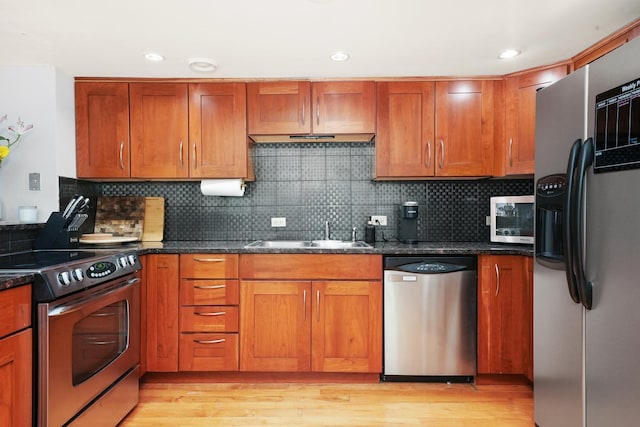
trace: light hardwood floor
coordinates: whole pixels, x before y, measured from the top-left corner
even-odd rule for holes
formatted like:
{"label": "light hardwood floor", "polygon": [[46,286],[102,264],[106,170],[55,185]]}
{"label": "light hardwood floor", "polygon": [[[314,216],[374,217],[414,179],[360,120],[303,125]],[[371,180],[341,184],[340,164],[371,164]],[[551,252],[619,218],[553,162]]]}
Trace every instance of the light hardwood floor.
{"label": "light hardwood floor", "polygon": [[531,387],[524,385],[485,385],[430,383],[330,384],[268,383],[206,383],[186,384],[164,383],[142,383],[139,404],[119,426],[124,427],[151,426],[256,426],[273,425],[293,427],[300,426],[410,426],[451,427],[456,426],[533,427],[533,393]]}

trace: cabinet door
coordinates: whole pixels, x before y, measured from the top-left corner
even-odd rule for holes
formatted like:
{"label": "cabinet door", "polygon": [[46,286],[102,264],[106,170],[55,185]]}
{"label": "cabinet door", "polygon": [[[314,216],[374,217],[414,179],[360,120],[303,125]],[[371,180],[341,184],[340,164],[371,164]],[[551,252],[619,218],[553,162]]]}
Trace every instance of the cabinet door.
{"label": "cabinet door", "polygon": [[378,82],[377,87],[377,122],[376,145],[376,178],[401,177],[425,177],[434,176],[434,82]]}
{"label": "cabinet door", "polygon": [[200,83],[198,84],[189,84],[189,110],[190,178],[247,178],[248,153],[246,130],[246,83]]}
{"label": "cabinet door", "polygon": [[76,132],[76,165],[78,178],[129,178],[130,174],[129,106],[129,98],[128,83],[78,82],[75,84]]}
{"label": "cabinet door", "polygon": [[312,292],[313,305],[312,332],[312,371],[327,372],[353,372],[374,373],[382,371],[382,284],[378,281],[314,281]]}
{"label": "cabinet door", "polygon": [[436,83],[436,133],[435,152],[436,176],[487,176],[492,174],[494,129],[493,122],[493,81],[479,81],[440,81]]}
{"label": "cabinet door", "polygon": [[304,281],[241,281],[240,320],[240,371],[267,371],[306,372],[310,370],[310,359],[311,283]]}
{"label": "cabinet door", "polygon": [[518,256],[504,255],[506,256],[479,256],[479,262],[480,268],[478,294],[478,374],[526,374],[525,362],[528,352],[527,346],[529,334],[527,317],[531,312],[531,308],[527,307],[527,302],[522,263],[522,257]]}
{"label": "cabinet door", "polygon": [[303,81],[278,81],[276,82],[256,82],[247,84],[247,113],[248,135],[307,134],[311,132],[311,102],[310,83]]}
{"label": "cabinet door", "polygon": [[131,178],[184,178],[189,176],[188,121],[188,95],[187,84],[175,83],[130,83],[131,144]]}
{"label": "cabinet door", "polygon": [[322,134],[351,133],[375,133],[375,83],[371,81],[344,81],[342,82],[313,82],[312,87],[312,102],[313,106],[312,127],[313,133]]}
{"label": "cabinet door", "polygon": [[563,65],[545,70],[538,70],[512,77],[506,78],[506,87],[505,106],[506,110],[505,121],[506,144],[505,161],[505,174],[533,174],[535,157],[535,124],[536,94],[538,90],[566,76],[567,72],[567,66]]}
{"label": "cabinet door", "polygon": [[32,420],[32,329],[30,328],[0,340],[0,426],[31,426]]}
{"label": "cabinet door", "polygon": [[151,372],[173,372],[178,370],[178,352],[179,330],[178,324],[179,310],[179,282],[178,255],[153,254],[147,255],[146,290],[146,311],[147,315],[146,322],[147,337],[146,344],[147,370]]}
{"label": "cabinet door", "polygon": [[524,302],[525,312],[523,316],[524,320],[524,329],[526,332],[526,340],[524,343],[524,357],[525,376],[533,383],[533,299],[533,257],[523,257],[523,263],[524,285],[525,283]]}

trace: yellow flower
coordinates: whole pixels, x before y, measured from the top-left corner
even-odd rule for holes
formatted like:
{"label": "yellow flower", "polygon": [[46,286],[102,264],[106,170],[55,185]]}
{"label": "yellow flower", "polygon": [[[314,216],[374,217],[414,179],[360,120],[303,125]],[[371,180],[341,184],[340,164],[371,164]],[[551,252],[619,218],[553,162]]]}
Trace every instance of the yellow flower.
{"label": "yellow flower", "polygon": [[[8,137],[0,135],[0,155],[0,164],[10,153],[12,146],[18,143],[22,136],[33,128],[33,125],[25,125],[23,121],[19,118],[15,125],[9,126],[8,125],[7,129],[11,134],[15,135],[13,141]],[[0,123],[1,123],[8,119],[6,114],[0,117]]]}

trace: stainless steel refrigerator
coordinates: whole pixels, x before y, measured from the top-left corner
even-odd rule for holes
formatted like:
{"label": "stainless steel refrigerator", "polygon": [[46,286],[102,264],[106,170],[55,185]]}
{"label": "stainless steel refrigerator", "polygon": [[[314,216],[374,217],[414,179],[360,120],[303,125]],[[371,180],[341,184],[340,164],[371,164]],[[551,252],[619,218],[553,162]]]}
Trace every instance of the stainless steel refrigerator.
{"label": "stainless steel refrigerator", "polygon": [[640,39],[636,39],[537,93],[536,118],[536,233],[534,279],[534,402],[535,424],[541,427],[632,426],[640,424]]}

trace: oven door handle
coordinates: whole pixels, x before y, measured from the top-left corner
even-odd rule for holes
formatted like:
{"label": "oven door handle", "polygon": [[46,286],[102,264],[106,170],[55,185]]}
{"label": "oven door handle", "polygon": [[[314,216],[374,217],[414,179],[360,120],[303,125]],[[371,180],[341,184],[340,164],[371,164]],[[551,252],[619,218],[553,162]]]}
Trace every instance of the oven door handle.
{"label": "oven door handle", "polygon": [[89,303],[105,296],[119,292],[125,291],[127,289],[138,284],[142,280],[138,277],[135,277],[122,282],[118,285],[110,287],[106,290],[99,291],[88,295],[84,295],[80,298],[74,299],[72,303],[64,305],[55,306],[47,315],[49,317],[55,317],[69,314],[85,307]]}

